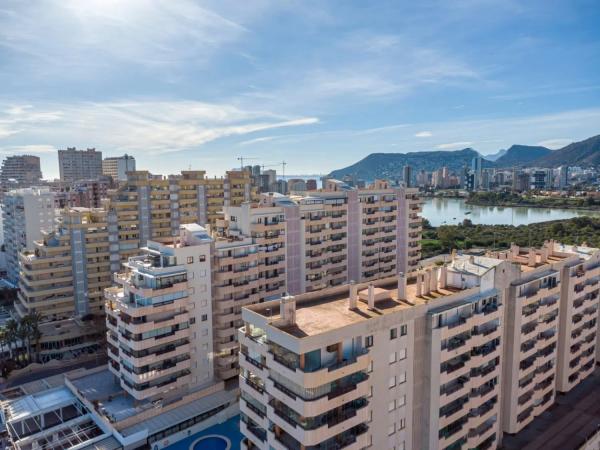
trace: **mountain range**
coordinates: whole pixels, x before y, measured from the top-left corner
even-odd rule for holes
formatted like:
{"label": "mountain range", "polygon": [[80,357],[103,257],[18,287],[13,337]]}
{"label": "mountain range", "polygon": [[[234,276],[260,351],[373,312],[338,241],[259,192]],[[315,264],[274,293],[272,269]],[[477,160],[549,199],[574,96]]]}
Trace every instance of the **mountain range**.
{"label": "mountain range", "polygon": [[483,157],[483,168],[543,167],[554,168],[564,165],[573,166],[600,166],[600,134],[582,141],[573,143],[557,150],[553,150],[540,146],[514,145],[507,149],[491,155],[494,160],[489,160],[487,155],[481,155],[475,150],[470,148],[454,151],[428,151],[404,153],[372,153],[361,160],[347,167],[332,171],[329,176],[340,179],[347,175],[354,176],[360,179],[371,180],[378,178],[399,178],[405,165],[411,166],[414,174],[421,170],[432,171],[445,166],[452,172],[458,173],[464,166],[471,166],[472,159],[478,155]]}

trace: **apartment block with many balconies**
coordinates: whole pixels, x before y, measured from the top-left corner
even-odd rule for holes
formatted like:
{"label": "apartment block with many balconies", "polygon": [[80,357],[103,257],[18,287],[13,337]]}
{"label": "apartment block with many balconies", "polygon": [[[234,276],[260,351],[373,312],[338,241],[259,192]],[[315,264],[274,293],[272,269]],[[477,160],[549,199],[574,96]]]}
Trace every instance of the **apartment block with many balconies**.
{"label": "apartment block with many balconies", "polygon": [[50,321],[67,319],[72,317],[103,316],[103,290],[112,284],[109,257],[109,246],[106,214],[104,209],[72,208],[61,211],[56,230],[42,232],[42,239],[34,242],[34,250],[20,253],[20,269],[18,302],[15,302],[15,309],[21,318],[31,312],[39,313],[43,321]]}
{"label": "apartment block with many balconies", "polygon": [[504,272],[505,262],[488,258],[466,261],[461,258],[447,266],[419,272],[414,283],[408,284],[404,274],[371,282],[332,287],[243,308],[244,328],[239,330],[241,372],[240,377],[243,449],[357,448],[443,448],[458,444],[476,448],[494,445],[499,440],[501,332],[503,314],[501,285],[506,282]]}
{"label": "apartment block with many balconies", "polygon": [[512,281],[508,290],[505,333],[506,337],[503,394],[503,427],[505,432],[515,433],[521,430],[553,404],[557,391],[566,392],[588,376],[593,369],[595,360],[598,306],[598,272],[600,251],[587,247],[567,246],[548,240],[540,249],[528,248],[522,249],[513,244],[508,252],[494,253],[496,257],[513,262]]}
{"label": "apartment block with many balconies", "polygon": [[125,265],[127,271],[114,277],[121,286],[106,289],[107,339],[110,360],[109,369],[120,381],[121,387],[137,400],[145,401],[186,390],[193,386],[213,384],[213,362],[211,256],[212,240],[204,228],[198,225],[182,225],[181,238],[170,246],[150,241],[141,256],[131,257]]}
{"label": "apartment block with many balconies", "polygon": [[246,172],[230,171],[222,178],[207,178],[204,171],[182,171],[180,175],[171,175],[167,177],[153,175],[146,171],[136,171],[127,173],[127,180],[116,190],[110,191],[104,205],[107,210],[111,243],[111,267],[113,271],[119,271],[121,262],[139,253],[139,248],[145,245],[148,240],[165,243],[170,242],[179,235],[179,225],[188,223],[214,224],[218,214],[224,206],[237,205],[252,199],[255,191],[252,190],[250,177]]}

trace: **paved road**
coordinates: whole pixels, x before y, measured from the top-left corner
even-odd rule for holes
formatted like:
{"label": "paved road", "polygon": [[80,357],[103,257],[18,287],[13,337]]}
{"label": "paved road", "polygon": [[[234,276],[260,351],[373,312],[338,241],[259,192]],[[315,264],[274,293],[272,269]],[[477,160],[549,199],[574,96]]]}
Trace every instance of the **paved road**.
{"label": "paved road", "polygon": [[80,368],[90,369],[107,363],[107,359],[106,355],[100,355],[96,358],[90,359],[84,362],[78,361],[74,361],[67,365],[40,370],[32,373],[23,374],[16,377],[11,377],[8,381],[3,384],[0,384],[0,390],[2,390],[20,385],[26,383],[61,374]]}
{"label": "paved road", "polygon": [[600,424],[600,368],[596,368],[595,372],[577,387],[567,394],[557,394],[555,405],[538,417],[522,431],[514,435],[504,435],[502,450],[576,450],[585,442],[586,438],[595,432]]}

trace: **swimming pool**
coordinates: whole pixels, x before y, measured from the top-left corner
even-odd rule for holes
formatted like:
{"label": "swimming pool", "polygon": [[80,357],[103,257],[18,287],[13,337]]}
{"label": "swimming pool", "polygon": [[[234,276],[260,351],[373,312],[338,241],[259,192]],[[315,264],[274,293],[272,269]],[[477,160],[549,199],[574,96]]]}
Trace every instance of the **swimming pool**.
{"label": "swimming pool", "polygon": [[201,437],[195,441],[190,445],[190,450],[231,450],[231,444],[228,438],[220,435],[210,435],[208,436]]}
{"label": "swimming pool", "polygon": [[185,438],[169,446],[164,448],[164,450],[240,450],[240,443],[243,438],[239,428],[240,418],[238,415],[220,424],[215,425],[207,429]]}

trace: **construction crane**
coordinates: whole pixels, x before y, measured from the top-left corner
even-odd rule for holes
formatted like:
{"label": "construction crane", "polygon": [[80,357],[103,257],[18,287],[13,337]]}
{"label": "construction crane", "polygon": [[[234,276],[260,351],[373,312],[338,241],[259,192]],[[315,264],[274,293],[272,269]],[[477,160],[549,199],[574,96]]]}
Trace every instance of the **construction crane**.
{"label": "construction crane", "polygon": [[241,165],[241,169],[243,172],[244,168],[244,160],[255,160],[259,158],[245,157],[241,156],[236,159],[239,160]]}
{"label": "construction crane", "polygon": [[265,167],[277,167],[281,166],[282,168],[282,179],[286,180],[285,179],[285,166],[288,164],[284,161],[283,161],[280,163],[266,165],[264,164],[261,166],[263,171],[264,171]]}

